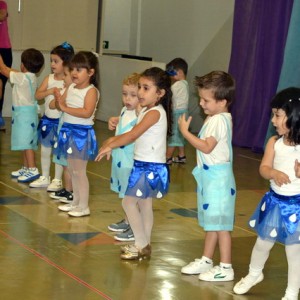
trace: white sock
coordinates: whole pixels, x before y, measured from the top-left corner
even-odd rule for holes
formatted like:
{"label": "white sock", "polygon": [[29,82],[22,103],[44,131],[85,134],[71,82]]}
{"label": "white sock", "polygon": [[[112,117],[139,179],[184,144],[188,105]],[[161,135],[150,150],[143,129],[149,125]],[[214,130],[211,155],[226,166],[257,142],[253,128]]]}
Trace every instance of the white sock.
{"label": "white sock", "polygon": [[220,262],[220,267],[226,269],[231,269],[232,268],[232,264],[226,263],[224,263]]}
{"label": "white sock", "polygon": [[206,261],[208,263],[212,264],[213,263],[212,259],[209,258],[205,256],[202,256],[202,259]]}

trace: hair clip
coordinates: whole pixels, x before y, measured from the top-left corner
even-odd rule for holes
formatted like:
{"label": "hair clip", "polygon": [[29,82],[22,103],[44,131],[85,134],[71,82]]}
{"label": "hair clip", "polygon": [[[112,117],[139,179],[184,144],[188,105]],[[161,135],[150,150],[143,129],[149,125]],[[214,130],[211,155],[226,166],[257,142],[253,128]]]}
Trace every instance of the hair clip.
{"label": "hair clip", "polygon": [[169,67],[166,71],[166,73],[170,76],[176,76],[177,75],[177,71],[175,70],[173,66]]}
{"label": "hair clip", "polygon": [[60,45],[60,46],[65,49],[68,50],[72,50],[73,47],[67,42],[65,42]]}
{"label": "hair clip", "polygon": [[92,51],[93,54],[98,58],[99,58],[99,54],[95,52]]}

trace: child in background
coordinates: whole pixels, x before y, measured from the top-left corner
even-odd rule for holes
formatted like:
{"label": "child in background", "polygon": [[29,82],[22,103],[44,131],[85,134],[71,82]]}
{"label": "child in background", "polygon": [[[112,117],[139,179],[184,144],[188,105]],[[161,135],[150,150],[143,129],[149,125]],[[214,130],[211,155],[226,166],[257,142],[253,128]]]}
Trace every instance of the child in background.
{"label": "child in background", "polygon": [[62,112],[64,112],[63,120],[64,122],[58,136],[58,141],[54,145],[54,153],[60,158],[62,156],[67,158],[67,162],[72,181],[73,191],[73,201],[68,204],[57,206],[60,211],[68,212],[68,216],[79,217],[90,215],[90,210],[88,205],[89,199],[89,183],[86,171],[88,160],[94,160],[97,153],[97,144],[95,132],[93,127],[96,109],[99,98],[98,84],[99,70],[98,57],[95,53],[87,51],[79,51],[72,59],[70,63],[72,80],[73,82],[68,88],[62,96],[57,88],[55,92],[55,97]]}
{"label": "child in background", "polygon": [[[138,81],[140,77],[139,73],[134,73],[123,79],[122,92],[122,99],[124,106],[122,109],[119,117],[114,117],[110,118],[108,124],[110,130],[115,130],[115,134],[116,136],[130,131],[135,125],[137,121],[137,116],[140,110],[138,98]],[[111,182],[110,186],[113,191],[119,194],[119,198],[124,198],[125,192],[127,188],[129,176],[133,166],[134,142],[125,146],[113,149],[112,154],[112,161]],[[134,241],[134,235],[125,214],[125,219],[119,222],[108,225],[109,230],[120,233],[115,236],[115,239],[121,241]]]}
{"label": "child in background", "polygon": [[38,122],[37,103],[34,96],[37,85],[36,75],[41,69],[44,63],[44,58],[41,52],[33,48],[31,48],[24,51],[21,55],[21,70],[20,72],[7,67],[0,56],[0,72],[9,79],[13,85],[12,94],[12,125],[11,146],[11,150],[21,150],[23,155],[23,166],[18,170],[11,173],[11,177],[18,178],[18,182],[29,182],[39,178],[40,175],[35,162],[35,154],[34,152],[37,148],[37,126]]}
{"label": "child in background", "polygon": [[[183,135],[191,145],[197,149],[197,165],[193,171],[193,174],[197,182],[198,214],[198,221],[200,226],[206,231],[203,255],[201,259],[197,259],[181,269],[182,274],[200,274],[198,279],[206,281],[230,281],[234,279],[234,273],[231,263],[231,231],[233,230],[236,190],[234,177],[232,167],[232,118],[228,110],[234,98],[235,88],[235,83],[233,78],[227,73],[220,71],[214,71],[204,76],[195,78],[195,83],[199,93],[200,99],[200,104],[204,111],[207,117],[201,130],[198,137],[189,132],[188,130],[192,117],[189,117],[187,121],[184,114],[179,119],[179,127]],[[220,265],[213,267],[213,263],[212,259],[218,243],[220,254]]]}
{"label": "child in background", "polygon": [[[182,135],[178,127],[178,121],[179,117],[183,114],[188,114],[189,88],[186,78],[188,70],[188,64],[184,59],[180,58],[175,58],[166,65],[166,69],[167,73],[171,76],[172,84],[172,91],[173,95],[172,99],[173,111],[173,115],[172,136],[170,136],[168,140],[167,157],[167,164],[171,165],[172,162],[177,163],[186,163],[185,149],[185,145],[186,141]],[[173,157],[176,148],[178,148],[178,155],[175,157]]]}
{"label": "child in background", "polygon": [[64,72],[63,63],[70,61],[74,53],[73,47],[66,42],[56,47],[50,52],[51,69],[52,73],[45,78],[35,94],[36,100],[41,100],[45,99],[45,112],[39,123],[38,130],[38,136],[41,147],[41,162],[42,176],[33,182],[31,182],[29,186],[33,188],[47,187],[47,191],[54,192],[62,189],[62,177],[63,167],[59,164],[55,164],[55,176],[50,184],[50,174],[51,156],[52,148],[54,144],[54,140],[57,136],[58,123],[61,115],[61,111],[54,109],[50,109],[49,104],[54,98],[54,89],[57,88],[62,89],[64,84],[63,78],[64,76]]}
{"label": "child in background", "polygon": [[[73,190],[71,176],[67,167],[67,161],[62,155],[59,160],[56,155],[53,155],[53,161],[55,164],[59,164],[63,166],[63,170],[64,184],[65,187],[58,191],[50,193],[50,197],[53,199],[56,199],[63,203],[71,203],[73,199]],[[69,62],[65,62],[63,63],[64,75],[63,80],[64,82],[64,86],[62,90],[60,90],[60,94],[63,95],[66,89],[71,85],[72,81],[70,69]],[[49,104],[49,108],[52,109],[56,109],[60,110],[59,104],[57,103],[55,99],[53,99]],[[59,121],[58,128],[58,135],[60,130],[63,123],[63,113],[62,113]],[[56,140],[54,141],[57,141],[57,137]]]}
{"label": "child in background", "polygon": [[288,283],[283,300],[298,300],[300,284],[300,169],[300,89],[292,87],[281,91],[273,98],[271,104],[273,116],[271,121],[276,129],[278,135],[270,138],[266,146],[265,152],[259,168],[260,173],[263,178],[270,180],[270,191],[265,194],[249,221],[249,225],[257,232],[258,236],[252,252],[248,275],[236,284],[233,289],[236,294],[245,294],[255,285],[262,281],[265,278],[262,272],[271,250],[276,242],[284,243],[288,266]]}
{"label": "child in background", "polygon": [[171,81],[166,72],[159,68],[155,67],[143,71],[139,80],[138,91],[139,102],[142,108],[139,114],[137,124],[131,131],[111,138],[104,142],[95,161],[98,161],[105,156],[109,159],[112,149],[129,144],[135,141],[134,158],[134,165],[128,181],[128,186],[122,203],[135,237],[135,245],[126,245],[121,247],[121,258],[127,260],[142,259],[151,257],[151,235],[153,224],[153,216],[152,199],[156,198],[160,199],[167,193],[169,184],[169,172],[166,163],[166,142],[167,134],[171,133],[172,106],[171,101],[172,96],[171,87]]}

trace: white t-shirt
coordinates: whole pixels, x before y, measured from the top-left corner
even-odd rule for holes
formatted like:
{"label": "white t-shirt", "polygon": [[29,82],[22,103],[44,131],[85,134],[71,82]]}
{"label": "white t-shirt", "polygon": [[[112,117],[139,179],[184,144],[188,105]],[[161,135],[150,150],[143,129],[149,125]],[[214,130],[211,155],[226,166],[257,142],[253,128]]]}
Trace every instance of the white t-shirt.
{"label": "white t-shirt", "polygon": [[12,105],[15,106],[32,106],[36,104],[34,96],[37,86],[37,82],[36,75],[33,73],[29,72],[23,73],[24,72],[19,72],[11,71],[9,77],[10,81],[13,85],[12,92]]}
{"label": "white t-shirt", "polygon": [[203,140],[210,137],[215,137],[217,144],[210,154],[206,154],[197,150],[197,163],[200,168],[204,163],[208,165],[212,165],[221,164],[227,162],[229,162],[230,158],[230,152],[229,145],[231,145],[231,141],[228,141],[228,139],[231,134],[232,133],[228,134],[228,127],[226,120],[229,121],[230,126],[229,130],[233,131],[232,130],[232,118],[230,113],[220,113],[222,114],[217,114],[213,116],[208,116],[205,121],[203,125],[203,130],[200,131],[201,134],[200,137]]}
{"label": "white t-shirt", "polygon": [[164,163],[166,162],[166,147],[167,125],[167,120],[166,113],[162,105],[158,105],[151,108],[152,109],[143,108],[139,114],[137,124],[140,123],[143,118],[148,112],[152,110],[156,110],[160,113],[160,117],[157,123],[152,126],[146,131],[137,139],[135,143],[134,158],[136,160],[147,162]]}
{"label": "white t-shirt", "polygon": [[179,110],[188,109],[189,94],[189,90],[188,83],[186,80],[178,80],[180,81],[176,81],[171,87],[171,89],[173,94],[172,99],[173,110]]}

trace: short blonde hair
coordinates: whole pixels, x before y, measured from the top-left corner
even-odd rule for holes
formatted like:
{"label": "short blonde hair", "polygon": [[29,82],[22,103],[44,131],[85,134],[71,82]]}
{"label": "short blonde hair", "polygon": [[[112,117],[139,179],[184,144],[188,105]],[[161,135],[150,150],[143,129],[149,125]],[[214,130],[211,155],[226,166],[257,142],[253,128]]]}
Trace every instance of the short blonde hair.
{"label": "short blonde hair", "polygon": [[123,79],[123,85],[133,85],[137,86],[138,84],[138,82],[140,78],[140,74],[138,73],[133,73],[129,75]]}

